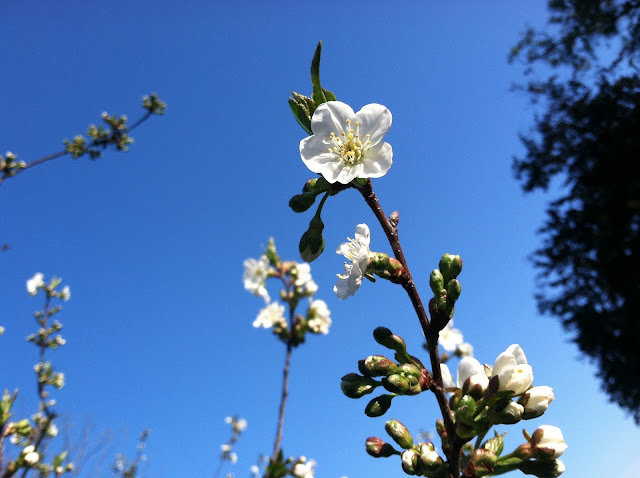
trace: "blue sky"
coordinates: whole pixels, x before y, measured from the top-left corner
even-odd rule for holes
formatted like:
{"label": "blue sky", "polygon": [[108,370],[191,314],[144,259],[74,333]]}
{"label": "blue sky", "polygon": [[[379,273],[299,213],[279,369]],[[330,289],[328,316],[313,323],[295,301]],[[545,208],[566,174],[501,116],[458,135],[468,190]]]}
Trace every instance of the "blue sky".
{"label": "blue sky", "polygon": [[[132,455],[139,430],[151,428],[147,477],[210,477],[229,431],[223,417],[238,413],[250,424],[237,446],[236,476],[246,476],[258,453],[271,453],[285,348],[268,332],[250,327],[263,303],[242,289],[242,261],[259,255],[272,235],[283,259],[297,259],[297,244],[312,214],[292,214],[287,202],[312,175],[301,162],[297,146],[305,134],[290,115],[287,102],[290,90],[310,94],[309,64],[318,39],[323,41],[322,84],[356,110],[371,102],[385,104],[394,116],[387,140],[394,148],[394,166],[373,185],[387,214],[399,210],[402,247],[425,301],[428,296],[428,275],[444,252],[459,253],[465,262],[455,324],[475,346],[475,357],[490,364],[511,343],[520,343],[534,369],[535,384],[553,386],[557,398],[542,418],[508,427],[513,446],[521,442],[520,430],[548,423],[561,427],[570,449],[562,456],[569,476],[602,476],[618,465],[617,476],[631,477],[638,430],[624,413],[608,403],[593,369],[554,319],[538,316],[534,303],[535,273],[527,257],[541,242],[535,233],[544,216],[545,196],[524,196],[511,174],[511,157],[524,153],[517,134],[530,128],[535,111],[525,96],[508,90],[521,77],[522,66],[506,64],[507,53],[527,24],[542,26],[548,16],[541,2],[402,2],[229,2],[113,2],[4,2],[0,5],[3,81],[0,97],[0,148],[29,161],[61,149],[61,140],[84,132],[102,111],[139,117],[141,96],[154,91],[170,106],[165,116],[151,119],[134,132],[135,143],[127,154],[109,152],[99,161],[60,159],[30,170],[1,185],[0,241],[12,247],[1,256],[0,324],[7,329],[0,341],[0,388],[21,389],[16,411],[27,416],[36,406],[33,367],[37,351],[23,340],[35,327],[30,313],[43,305],[26,294],[24,282],[36,272],[63,277],[74,295],[61,314],[67,345],[50,357],[67,378],[66,388],[56,394],[61,412],[80,424],[89,415],[99,429],[115,430],[117,448]],[[420,329],[403,290],[387,282],[366,283],[354,297],[340,303],[331,290],[344,261],[332,252],[363,221],[372,227],[372,250],[391,252],[369,209],[353,190],[329,199],[323,214],[327,252],[311,266],[314,277],[333,314],[331,334],[312,338],[294,353],[283,448],[286,454],[310,456],[319,462],[316,477],[354,477],[403,476],[398,460],[375,460],[364,453],[363,442],[370,435],[384,436],[384,421],[394,416],[415,431],[432,428],[438,411],[429,393],[399,401],[384,418],[370,419],[362,414],[366,400],[347,400],[339,390],[339,377],[356,369],[357,360],[383,351],[370,334],[380,324],[403,336],[416,355],[421,345]]]}

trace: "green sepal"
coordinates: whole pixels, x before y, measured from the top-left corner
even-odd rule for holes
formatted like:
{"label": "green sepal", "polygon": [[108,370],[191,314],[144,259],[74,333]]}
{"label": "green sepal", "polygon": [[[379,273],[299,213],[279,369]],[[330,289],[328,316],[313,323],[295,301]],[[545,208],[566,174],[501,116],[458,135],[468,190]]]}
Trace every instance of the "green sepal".
{"label": "green sepal", "polygon": [[495,437],[488,440],[482,444],[481,448],[487,449],[493,452],[496,456],[500,456],[504,448],[504,437],[506,436],[506,432],[500,436],[495,430]]}

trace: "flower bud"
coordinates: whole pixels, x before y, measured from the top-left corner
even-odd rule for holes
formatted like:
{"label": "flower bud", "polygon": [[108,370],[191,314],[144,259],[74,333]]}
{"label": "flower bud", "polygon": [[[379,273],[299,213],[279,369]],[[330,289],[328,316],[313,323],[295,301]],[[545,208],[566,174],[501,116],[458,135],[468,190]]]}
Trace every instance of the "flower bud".
{"label": "flower bud", "polygon": [[413,448],[413,439],[408,429],[402,423],[397,420],[393,419],[394,420],[387,421],[385,425],[385,429],[394,441],[401,447],[405,449]]}
{"label": "flower bud", "polygon": [[435,449],[435,446],[430,442],[427,443],[419,444],[418,449],[420,453],[420,461],[425,471],[424,474],[428,476],[442,468],[444,463],[442,458],[438,454]]}
{"label": "flower bud", "polygon": [[526,461],[519,465],[519,468],[523,473],[540,477],[559,477],[565,470],[565,464],[560,460],[542,461],[534,460]]}
{"label": "flower bud", "polygon": [[393,456],[395,454],[400,454],[391,445],[385,442],[381,439],[377,437],[370,437],[366,439],[365,445],[366,451],[370,456],[376,458]]}
{"label": "flower bud", "polygon": [[329,189],[331,185],[324,177],[319,177],[310,179],[306,182],[303,188],[303,193],[311,192],[317,194],[325,191]]}
{"label": "flower bud", "polygon": [[384,415],[391,405],[392,400],[394,395],[384,394],[373,399],[369,402],[365,408],[365,414],[370,417],[376,417]]}
{"label": "flower bud", "polygon": [[500,401],[496,407],[489,408],[489,414],[494,423],[499,424],[515,424],[521,420],[524,412],[524,407],[518,403],[508,399],[504,405]]}
{"label": "flower bud", "polygon": [[457,301],[461,293],[461,287],[460,282],[455,279],[451,279],[447,284],[447,299],[453,303]]}
{"label": "flower bud", "polygon": [[406,345],[404,341],[401,337],[394,334],[387,328],[383,327],[379,327],[374,330],[373,334],[375,341],[387,348],[394,350],[399,353],[406,353]]}
{"label": "flower bud", "polygon": [[459,255],[444,254],[441,259],[439,263],[439,268],[443,276],[445,283],[448,283],[451,279],[455,279],[460,273],[462,269],[462,261]]}
{"label": "flower bud", "polygon": [[309,263],[313,261],[322,254],[325,245],[322,233],[324,225],[319,215],[315,215],[310,222],[308,230],[302,235],[299,245],[299,251],[302,259]]}
{"label": "flower bud", "polygon": [[557,427],[549,425],[541,425],[532,435],[531,443],[533,446],[533,453],[535,458],[542,460],[557,459],[568,447],[564,440],[561,430]]}
{"label": "flower bud", "polygon": [[412,449],[402,452],[402,467],[405,472],[410,475],[415,475],[422,474],[420,472],[421,464],[419,459],[420,457],[416,451]]}
{"label": "flower bud", "polygon": [[483,448],[479,448],[474,451],[464,473],[465,476],[470,476],[481,477],[491,475],[496,465],[498,458],[496,454],[489,450]]}
{"label": "flower bud", "polygon": [[368,356],[364,361],[364,365],[370,377],[387,376],[396,373],[398,370],[398,365],[387,358],[381,355]]}
{"label": "flower bud", "polygon": [[529,389],[517,402],[524,406],[524,410],[523,419],[532,419],[540,416],[548,409],[550,402],[554,400],[553,388],[546,386],[539,386]]}
{"label": "flower bud", "polygon": [[289,202],[289,206],[294,212],[299,213],[306,211],[314,204],[317,194],[310,192],[302,192],[304,193],[295,195],[291,198]]}
{"label": "flower bud", "polygon": [[379,384],[379,383],[369,377],[365,377],[354,373],[350,373],[342,377],[341,382],[341,390],[347,397],[356,399],[372,392]]}
{"label": "flower bud", "polygon": [[410,383],[408,378],[400,374],[394,374],[382,379],[382,384],[385,389],[393,393],[400,394],[405,394],[414,384]]}
{"label": "flower bud", "polygon": [[439,269],[434,269],[430,275],[429,284],[431,289],[433,293],[437,295],[440,290],[444,289],[444,280],[442,274]]}

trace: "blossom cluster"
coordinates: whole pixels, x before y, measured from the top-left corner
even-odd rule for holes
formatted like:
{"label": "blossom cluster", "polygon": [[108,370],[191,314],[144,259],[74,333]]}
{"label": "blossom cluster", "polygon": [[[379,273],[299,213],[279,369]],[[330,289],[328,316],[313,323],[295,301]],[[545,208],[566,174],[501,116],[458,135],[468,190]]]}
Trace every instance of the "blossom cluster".
{"label": "blossom cluster", "polygon": [[[332,322],[327,304],[322,300],[313,298],[319,289],[311,275],[311,269],[309,263],[299,263],[292,261],[282,261],[278,256],[273,239],[271,239],[266,252],[257,259],[251,258],[244,261],[244,271],[243,280],[245,289],[257,297],[262,297],[267,305],[261,309],[253,323],[253,327],[260,328],[273,329],[273,333],[283,341],[296,345],[302,343],[307,332],[315,334],[327,334]],[[284,303],[288,303],[289,317],[285,318],[286,308],[281,302],[272,300],[265,285],[268,279],[277,279],[283,284],[284,288],[279,294]],[[309,302],[305,316],[295,314],[296,307],[304,298]]]}

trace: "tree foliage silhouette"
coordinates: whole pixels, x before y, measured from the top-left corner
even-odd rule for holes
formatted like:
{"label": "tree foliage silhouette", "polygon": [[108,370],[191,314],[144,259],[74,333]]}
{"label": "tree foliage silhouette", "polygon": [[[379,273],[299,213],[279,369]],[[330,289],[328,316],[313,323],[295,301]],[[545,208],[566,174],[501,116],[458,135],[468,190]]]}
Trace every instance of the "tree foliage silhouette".
{"label": "tree foliage silhouette", "polygon": [[549,74],[545,79],[531,79],[525,88],[534,101],[540,101],[546,111],[536,118],[534,132],[521,138],[527,151],[524,158],[514,158],[513,171],[525,191],[547,190],[554,179],[560,180],[560,196],[548,204],[546,221],[539,230],[544,244],[532,256],[540,275],[540,288],[536,297],[540,311],[558,317],[566,328],[574,333],[574,340],[582,351],[596,362],[603,387],[613,401],[632,414],[636,423],[640,424],[640,309],[640,81],[637,60],[640,53],[640,2],[605,0],[549,0],[549,31],[541,32],[529,29],[512,51],[510,60],[523,59],[528,74],[534,73],[534,66],[542,66]]}

